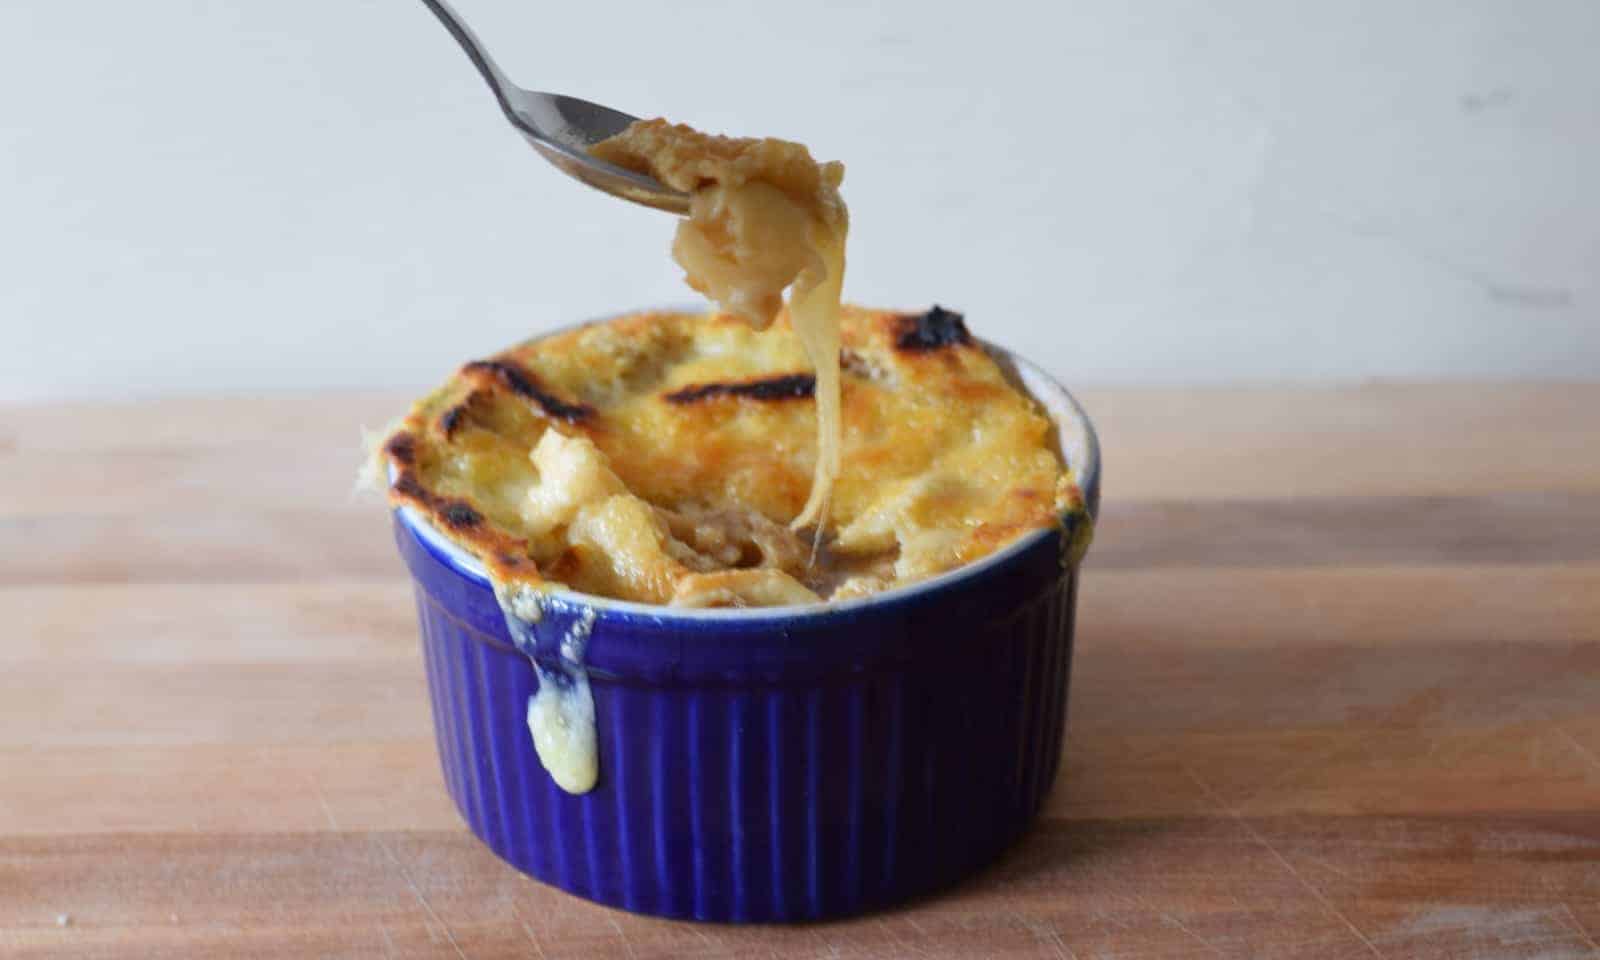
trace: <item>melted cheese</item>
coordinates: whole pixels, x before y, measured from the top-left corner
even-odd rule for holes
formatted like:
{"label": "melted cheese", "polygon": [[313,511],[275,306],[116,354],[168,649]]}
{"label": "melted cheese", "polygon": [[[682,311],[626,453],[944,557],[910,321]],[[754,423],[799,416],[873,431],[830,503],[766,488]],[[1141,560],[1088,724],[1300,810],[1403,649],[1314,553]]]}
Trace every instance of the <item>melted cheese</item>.
{"label": "melted cheese", "polygon": [[690,286],[759,329],[769,327],[782,305],[782,292],[793,285],[789,304],[791,319],[814,369],[819,454],[808,499],[791,525],[817,528],[819,540],[833,485],[840,471],[839,312],[849,214],[838,191],[844,173],[841,163],[817,164],[803,145],[774,139],[747,139],[712,136],[658,119],[636,122],[620,134],[596,145],[591,151],[603,160],[649,174],[666,185],[691,194],[690,216],[678,226],[672,250]]}
{"label": "melted cheese", "polygon": [[593,701],[586,674],[578,671],[568,680],[535,664],[540,686],[528,700],[526,720],[539,759],[557,785],[568,793],[581,794],[589,792],[597,783],[599,770],[596,726]]}
{"label": "melted cheese", "polygon": [[821,262],[820,273],[810,268],[797,279],[791,298],[791,316],[794,328],[812,362],[816,378],[814,393],[816,401],[818,430],[818,458],[807,503],[792,523],[796,527],[817,526],[819,542],[833,487],[841,468],[841,396],[839,311],[844,260],[844,237],[842,227],[836,234],[817,229],[820,234],[812,240]]}
{"label": "melted cheese", "polygon": [[558,661],[550,666],[536,658],[536,631],[543,618],[543,595],[525,586],[496,584],[496,593],[509,633],[518,649],[528,656],[539,684],[526,703],[526,721],[538,758],[557,785],[568,793],[581,794],[592,790],[599,779],[598,741],[594,704],[583,659],[596,616],[592,608],[585,611],[560,640]]}

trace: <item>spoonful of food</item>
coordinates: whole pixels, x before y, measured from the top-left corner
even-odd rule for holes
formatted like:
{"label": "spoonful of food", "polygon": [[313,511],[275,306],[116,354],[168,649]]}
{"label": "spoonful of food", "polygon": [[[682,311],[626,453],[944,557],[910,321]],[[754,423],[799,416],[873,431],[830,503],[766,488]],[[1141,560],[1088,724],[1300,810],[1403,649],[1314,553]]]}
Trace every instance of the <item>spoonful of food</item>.
{"label": "spoonful of food", "polygon": [[565,173],[597,189],[646,206],[681,215],[689,213],[689,195],[666,186],[649,176],[602,161],[589,153],[589,147],[623,131],[638,118],[608,107],[565,95],[526,90],[511,83],[459,15],[443,0],[423,0],[459,43],[491,89],[507,119],[542,156]]}

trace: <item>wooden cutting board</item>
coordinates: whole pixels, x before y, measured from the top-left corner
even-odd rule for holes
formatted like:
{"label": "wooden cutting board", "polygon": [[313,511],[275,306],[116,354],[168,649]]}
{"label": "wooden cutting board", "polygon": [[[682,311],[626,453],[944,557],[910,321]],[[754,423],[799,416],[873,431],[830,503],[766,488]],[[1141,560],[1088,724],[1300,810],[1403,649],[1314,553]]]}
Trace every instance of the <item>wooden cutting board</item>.
{"label": "wooden cutting board", "polygon": [[376,425],[403,407],[402,395],[333,395],[0,409],[0,955],[11,957],[671,957],[1600,957],[1600,385],[1380,385],[1338,389],[1084,390],[1106,446],[1105,513],[1084,581],[1064,774],[1036,831],[970,883],[901,910],[830,925],[756,929],[662,921],[591,905],[515,874],[466,834],[443,789],[434,752],[409,591],[378,504],[348,497],[361,423]]}

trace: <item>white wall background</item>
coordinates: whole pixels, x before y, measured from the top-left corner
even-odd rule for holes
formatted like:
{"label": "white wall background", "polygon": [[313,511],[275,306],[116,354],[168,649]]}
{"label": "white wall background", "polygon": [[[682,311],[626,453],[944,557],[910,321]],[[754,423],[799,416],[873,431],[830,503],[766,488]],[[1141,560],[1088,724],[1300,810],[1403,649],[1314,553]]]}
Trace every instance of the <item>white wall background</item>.
{"label": "white wall background", "polygon": [[[723,132],[785,135],[845,164],[855,226],[846,294],[858,303],[963,308],[979,333],[1021,348],[1067,379],[1165,381],[1301,378],[1600,375],[1600,10],[1598,0],[1216,0],[1212,1],[818,0],[815,11],[749,0],[462,0],[461,7],[516,79]],[[72,2],[7,0],[0,14],[0,401],[302,387],[430,384],[463,360],[548,327],[625,307],[689,299],[667,257],[669,219],[589,192],[545,166],[502,121],[472,68],[420,4],[398,0]]]}

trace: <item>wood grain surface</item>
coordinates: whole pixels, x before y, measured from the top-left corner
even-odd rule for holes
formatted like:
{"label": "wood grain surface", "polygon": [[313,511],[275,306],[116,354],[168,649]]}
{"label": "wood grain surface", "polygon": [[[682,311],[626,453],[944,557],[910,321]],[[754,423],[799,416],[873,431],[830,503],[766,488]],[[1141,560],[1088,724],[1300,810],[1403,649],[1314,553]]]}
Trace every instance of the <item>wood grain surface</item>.
{"label": "wood grain surface", "polygon": [[1036,830],[971,882],[903,909],[832,924],[739,928],[663,921],[595,906],[533,882],[500,863],[465,831],[439,780],[409,594],[379,503],[349,496],[361,424],[377,425],[404,406],[403,395],[357,394],[0,409],[0,955],[11,957],[962,957],[1600,958],[1600,385],[1365,385],[1349,387],[1082,391],[1106,447],[1105,511],[1082,591],[1064,772]]}

